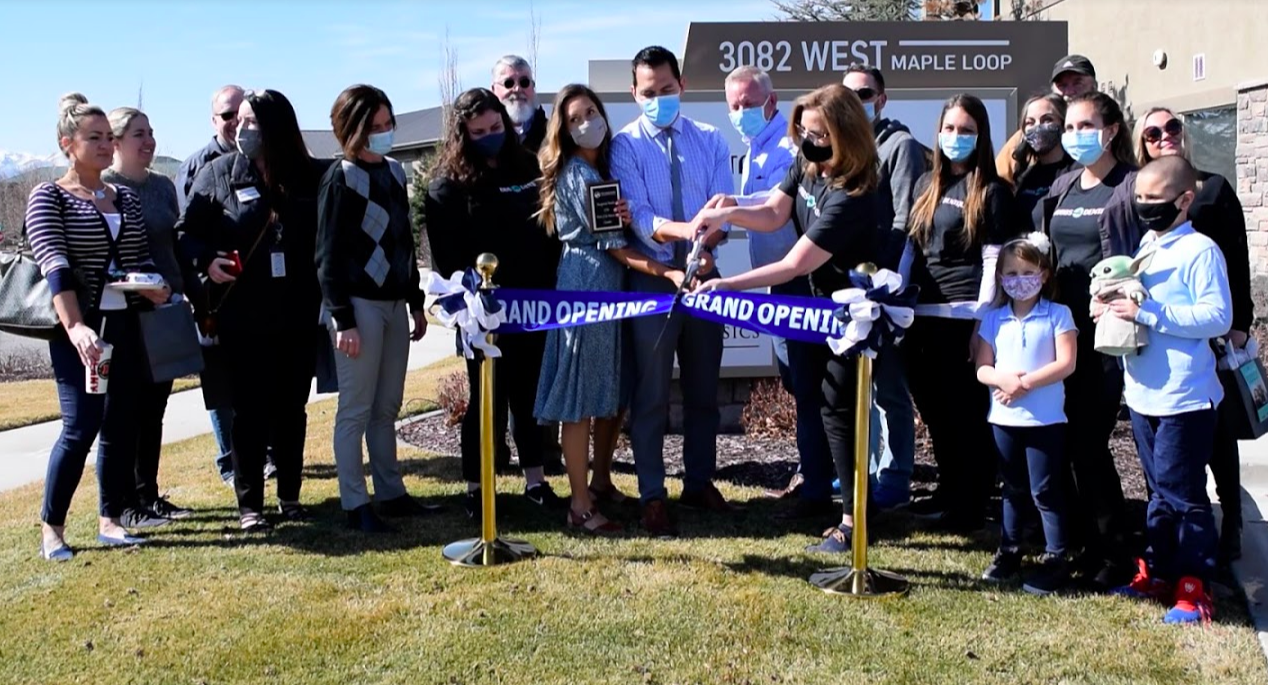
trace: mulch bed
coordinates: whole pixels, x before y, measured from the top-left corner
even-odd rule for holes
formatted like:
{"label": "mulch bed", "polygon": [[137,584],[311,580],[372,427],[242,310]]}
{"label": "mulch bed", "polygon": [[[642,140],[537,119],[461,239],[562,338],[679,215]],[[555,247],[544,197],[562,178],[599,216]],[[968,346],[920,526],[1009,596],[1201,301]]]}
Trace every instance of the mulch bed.
{"label": "mulch bed", "polygon": [[[720,434],[717,438],[717,479],[739,485],[761,488],[779,488],[786,484],[797,464],[796,441],[790,437],[751,437],[744,435]],[[460,454],[459,428],[448,424],[444,413],[413,422],[401,428],[398,434],[405,442],[435,454],[456,457]],[[1120,421],[1111,439],[1111,447],[1126,496],[1131,499],[1143,501],[1146,496],[1145,482],[1136,453],[1130,423]],[[936,474],[927,431],[918,423],[916,465],[913,476],[913,489],[918,495],[933,488]],[[683,440],[681,435],[666,435],[664,454],[667,473],[673,477],[683,474],[682,450]],[[627,438],[623,435],[615,455],[615,470],[624,473],[634,473],[633,458]],[[515,447],[510,445],[511,453],[515,456]]]}

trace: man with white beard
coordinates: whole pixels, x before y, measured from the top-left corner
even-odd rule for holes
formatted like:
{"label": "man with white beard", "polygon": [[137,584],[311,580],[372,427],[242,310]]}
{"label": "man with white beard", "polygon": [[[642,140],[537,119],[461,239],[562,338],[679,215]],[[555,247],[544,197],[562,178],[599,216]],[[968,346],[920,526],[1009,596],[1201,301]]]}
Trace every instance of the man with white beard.
{"label": "man with white beard", "polygon": [[507,55],[498,60],[492,70],[492,91],[502,102],[515,125],[515,129],[523,146],[536,155],[545,137],[547,118],[543,108],[538,103],[532,66],[522,57],[515,55]]}

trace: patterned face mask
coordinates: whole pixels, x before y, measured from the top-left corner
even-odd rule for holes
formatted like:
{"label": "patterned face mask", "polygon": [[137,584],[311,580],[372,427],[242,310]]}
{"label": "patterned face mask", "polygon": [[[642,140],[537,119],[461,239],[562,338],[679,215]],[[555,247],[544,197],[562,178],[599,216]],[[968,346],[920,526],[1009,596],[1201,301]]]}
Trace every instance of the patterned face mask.
{"label": "patterned face mask", "polygon": [[1005,293],[1014,301],[1026,301],[1038,295],[1042,288],[1043,284],[1042,276],[1038,274],[1027,275],[1007,276],[1002,277],[1002,287]]}

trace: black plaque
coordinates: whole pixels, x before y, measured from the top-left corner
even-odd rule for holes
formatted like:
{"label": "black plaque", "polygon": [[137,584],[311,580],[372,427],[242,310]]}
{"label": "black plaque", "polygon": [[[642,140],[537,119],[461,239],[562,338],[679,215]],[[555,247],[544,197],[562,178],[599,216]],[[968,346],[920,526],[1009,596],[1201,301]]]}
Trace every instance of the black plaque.
{"label": "black plaque", "polygon": [[619,181],[594,182],[588,185],[588,209],[591,230],[595,233],[618,231],[623,229],[624,225],[616,209],[617,203],[621,198],[620,185]]}

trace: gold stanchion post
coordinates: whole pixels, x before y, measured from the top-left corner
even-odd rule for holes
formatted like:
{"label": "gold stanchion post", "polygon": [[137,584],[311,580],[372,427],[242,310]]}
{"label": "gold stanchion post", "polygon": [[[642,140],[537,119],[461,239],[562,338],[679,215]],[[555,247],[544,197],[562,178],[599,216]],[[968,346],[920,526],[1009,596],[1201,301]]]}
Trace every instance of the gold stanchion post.
{"label": "gold stanchion post", "polygon": [[[494,416],[493,407],[495,360],[485,354],[480,369],[480,403],[481,507],[482,521],[480,537],[452,542],[443,549],[443,556],[454,565],[473,567],[500,565],[537,556],[537,550],[526,541],[499,538],[496,531],[494,445]],[[496,288],[492,280],[499,262],[493,254],[483,253],[477,258],[476,267],[482,278],[481,291],[490,291]],[[488,341],[494,343],[493,333],[486,333]]]}
{"label": "gold stanchion post", "polygon": [[[867,513],[869,467],[870,421],[872,402],[872,384],[873,360],[860,353],[857,364],[854,449],[855,453],[852,554],[852,566],[824,570],[811,575],[808,581],[826,592],[858,598],[875,598],[903,595],[909,590],[909,582],[902,576],[868,567],[867,558],[868,532]],[[856,270],[869,275],[877,273],[877,268],[873,263],[858,265]]]}

